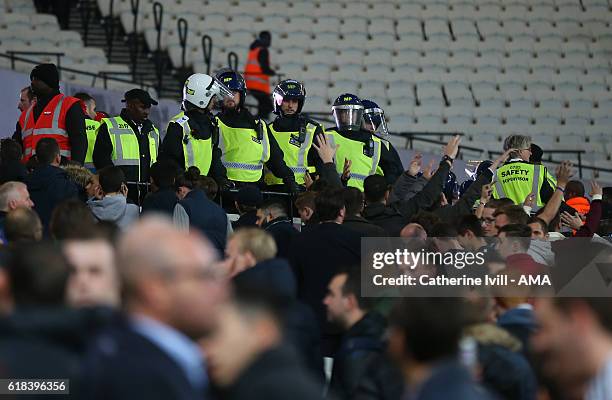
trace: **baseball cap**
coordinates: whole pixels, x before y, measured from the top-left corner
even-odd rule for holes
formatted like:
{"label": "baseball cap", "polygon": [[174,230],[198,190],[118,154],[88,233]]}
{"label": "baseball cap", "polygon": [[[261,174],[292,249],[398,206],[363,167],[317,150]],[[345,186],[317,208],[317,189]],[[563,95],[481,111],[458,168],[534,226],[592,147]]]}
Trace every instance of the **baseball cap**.
{"label": "baseball cap", "polygon": [[123,102],[130,100],[139,100],[145,105],[158,105],[157,101],[151,97],[149,93],[142,89],[136,88],[130,90],[125,93]]}

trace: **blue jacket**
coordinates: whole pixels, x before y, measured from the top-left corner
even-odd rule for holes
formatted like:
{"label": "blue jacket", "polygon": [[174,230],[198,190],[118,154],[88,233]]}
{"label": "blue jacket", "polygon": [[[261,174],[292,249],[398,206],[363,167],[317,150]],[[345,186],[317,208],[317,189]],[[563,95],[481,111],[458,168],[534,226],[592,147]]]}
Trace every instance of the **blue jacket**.
{"label": "blue jacket", "polygon": [[536,324],[533,310],[524,308],[515,308],[509,310],[498,317],[497,324],[500,327],[504,329],[521,341],[524,354],[528,353],[529,347],[529,339],[532,333],[535,332]]}
{"label": "blue jacket", "polygon": [[187,194],[184,199],[179,202],[183,207],[189,217],[190,227],[194,227],[204,234],[219,251],[223,256],[227,239],[228,222],[226,212],[218,205],[209,199],[204,192],[198,189],[194,189]]}
{"label": "blue jacket", "polygon": [[25,180],[31,198],[34,203],[34,210],[38,213],[46,233],[47,231],[52,212],[57,205],[64,200],[72,198],[78,198],[79,195],[77,186],[69,179],[67,173],[62,169],[58,167],[50,165],[37,167]]}

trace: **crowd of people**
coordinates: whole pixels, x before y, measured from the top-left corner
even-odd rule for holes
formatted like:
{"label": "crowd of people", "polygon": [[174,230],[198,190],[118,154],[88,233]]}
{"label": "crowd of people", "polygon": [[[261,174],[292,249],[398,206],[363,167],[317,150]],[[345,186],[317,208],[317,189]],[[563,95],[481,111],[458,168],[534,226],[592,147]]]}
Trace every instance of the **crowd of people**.
{"label": "crowd of people", "polygon": [[[458,184],[452,170],[460,148],[461,136],[452,137],[439,153],[439,162],[426,164],[418,152],[404,167],[389,141],[381,107],[350,94],[340,95],[332,110],[336,125],[328,129],[300,112],[306,99],[304,85],[291,79],[281,82],[272,95],[276,119],[269,124],[251,115],[243,103],[248,91],[239,72],[225,70],[213,77],[196,73],[185,82],[182,110],[162,134],[148,119],[149,108],[157,103],[147,92],[137,89],[125,93],[126,106],[117,117],[95,112],[95,100],[83,93],[76,97],[61,95],[54,66],[42,65],[31,71],[31,91],[24,90],[20,99],[22,113],[13,139],[3,139],[0,146],[0,369],[1,378],[69,379],[73,398],[224,399],[558,399],[612,399],[612,304],[607,297],[537,297],[527,291],[498,289],[460,297],[367,297],[362,289],[367,267],[361,248],[368,238],[402,238],[422,249],[444,253],[485,251],[487,277],[504,273],[537,276],[586,267],[593,253],[610,251],[612,190],[593,181],[588,196],[581,180],[573,180],[573,165],[563,161],[553,173],[542,165],[538,147],[529,136],[509,135],[498,159],[480,163],[472,179]],[[453,265],[421,265],[431,276],[453,276]],[[419,274],[396,267],[389,275]]]}

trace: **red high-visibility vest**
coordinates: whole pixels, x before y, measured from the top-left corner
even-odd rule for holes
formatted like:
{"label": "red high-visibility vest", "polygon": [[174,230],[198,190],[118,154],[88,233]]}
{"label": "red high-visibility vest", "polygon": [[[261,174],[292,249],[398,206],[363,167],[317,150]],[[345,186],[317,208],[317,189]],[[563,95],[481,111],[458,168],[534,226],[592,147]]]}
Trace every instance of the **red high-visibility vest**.
{"label": "red high-visibility vest", "polygon": [[269,76],[264,74],[260,65],[258,58],[261,47],[257,47],[249,51],[244,74],[245,82],[248,90],[257,90],[269,94],[271,93]]}
{"label": "red high-visibility vest", "polygon": [[71,106],[79,101],[77,98],[58,94],[47,104],[36,121],[34,119],[33,105],[23,111],[19,119],[24,150],[24,157],[23,161],[27,162],[35,152],[36,146],[39,140],[43,138],[52,138],[56,140],[60,148],[60,154],[65,157],[71,159],[71,148],[69,138],[66,129],[65,119],[67,111]]}

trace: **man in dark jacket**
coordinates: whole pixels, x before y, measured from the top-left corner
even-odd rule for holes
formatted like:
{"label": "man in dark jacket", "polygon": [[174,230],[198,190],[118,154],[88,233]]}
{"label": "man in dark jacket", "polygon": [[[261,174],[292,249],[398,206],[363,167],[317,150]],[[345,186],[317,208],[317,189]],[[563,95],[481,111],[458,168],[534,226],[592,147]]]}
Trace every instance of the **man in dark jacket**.
{"label": "man in dark jacket", "polygon": [[343,195],[346,212],[346,217],[345,217],[342,225],[360,234],[361,237],[385,237],[389,235],[386,230],[370,222],[361,216],[361,214],[364,208],[364,195],[359,189],[352,187],[348,187],[344,189]]}
{"label": "man in dark jacket", "polygon": [[[366,375],[366,371],[372,362],[385,352],[386,346],[382,339],[386,326],[386,322],[383,316],[374,311],[370,311],[373,304],[372,298],[365,298],[360,295],[361,279],[359,268],[351,268],[336,274],[329,283],[327,295],[324,300],[329,321],[341,327],[344,332],[338,352],[335,354],[330,387],[330,392],[339,399],[354,399],[356,388],[366,380],[376,379],[376,376]],[[384,384],[396,386],[401,394],[402,381],[401,374],[397,372],[398,379],[393,382],[384,382]]]}
{"label": "man in dark jacket", "polygon": [[286,206],[274,198],[264,202],[257,210],[257,225],[271,234],[274,238],[277,248],[277,256],[288,260],[290,248],[294,239],[300,233],[294,228],[292,218],[288,216]]}
{"label": "man in dark jacket", "polygon": [[22,152],[21,146],[13,139],[6,138],[0,141],[0,184],[11,181],[23,182],[27,174],[27,171],[25,167],[21,162]]}
{"label": "man in dark jacket", "polygon": [[132,399],[136,398],[189,400],[206,398],[207,382],[205,365],[199,348],[196,342],[209,333],[215,325],[221,303],[226,295],[226,285],[214,265],[216,257],[214,248],[200,236],[179,231],[163,219],[148,217],[142,219],[123,236],[118,246],[118,265],[122,273],[126,314],[122,323],[98,336],[94,341],[88,355],[86,367],[86,399]]}
{"label": "man in dark jacket", "polygon": [[[34,120],[38,120],[46,107],[56,96],[60,94],[59,74],[57,68],[54,64],[40,64],[33,69],[30,76],[32,81],[37,83],[32,85],[33,92],[36,97],[36,102],[32,109]],[[69,139],[70,145],[70,159],[82,163],[84,162],[87,150],[87,139],[85,127],[85,116],[79,103],[75,102],[67,111],[65,115],[65,129]],[[18,142],[23,147],[22,127],[18,121],[12,138]]]}
{"label": "man in dark jacket", "polygon": [[239,287],[235,290],[233,298],[221,307],[219,323],[211,336],[204,341],[204,345],[212,381],[220,387],[219,398],[223,400],[262,399],[288,399],[305,400],[322,399],[323,392],[319,384],[314,381],[301,366],[299,360],[293,351],[282,344],[283,336],[280,321],[282,317],[282,304],[279,298],[264,290]]}
{"label": "man in dark jacket", "polygon": [[65,199],[74,198],[78,198],[78,188],[68,177],[67,173],[59,167],[61,159],[59,146],[55,140],[50,138],[44,138],[38,141],[36,149],[37,165],[31,175],[27,177],[26,182],[31,198],[34,203],[34,209],[39,215],[45,231],[47,231],[52,212],[56,205]]}
{"label": "man in dark jacket", "polygon": [[142,209],[142,213],[153,212],[161,213],[169,216],[173,215],[174,209],[178,201],[174,184],[175,179],[179,174],[179,167],[173,160],[160,160],[152,165],[150,171],[151,187],[152,191],[145,198]]}
{"label": "man in dark jacket", "polygon": [[[342,197],[342,189],[329,189],[320,193],[315,200],[315,207],[320,223],[297,236],[293,243],[290,253],[290,262],[295,271],[298,283],[298,298],[311,306],[315,313],[325,335],[330,335],[334,330],[326,326],[326,312],[323,303],[327,288],[327,284],[340,268],[359,264],[361,257],[361,240],[359,234],[341,225],[345,216],[345,209]],[[327,345],[331,348],[324,348],[324,354],[331,354],[333,343],[329,339]]]}

